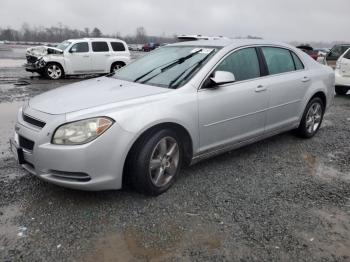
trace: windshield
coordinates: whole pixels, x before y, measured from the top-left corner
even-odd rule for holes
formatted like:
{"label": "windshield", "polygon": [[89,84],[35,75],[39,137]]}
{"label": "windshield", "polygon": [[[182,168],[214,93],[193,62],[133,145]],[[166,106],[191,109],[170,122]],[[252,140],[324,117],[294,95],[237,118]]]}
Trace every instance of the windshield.
{"label": "windshield", "polygon": [[170,88],[176,88],[186,83],[215,53],[218,49],[218,47],[206,47],[184,46],[168,46],[166,47],[160,48],[128,65],[115,72],[113,76],[114,78],[151,85]]}
{"label": "windshield", "polygon": [[61,43],[56,46],[56,48],[57,48],[63,51],[72,43],[68,41],[65,41]]}

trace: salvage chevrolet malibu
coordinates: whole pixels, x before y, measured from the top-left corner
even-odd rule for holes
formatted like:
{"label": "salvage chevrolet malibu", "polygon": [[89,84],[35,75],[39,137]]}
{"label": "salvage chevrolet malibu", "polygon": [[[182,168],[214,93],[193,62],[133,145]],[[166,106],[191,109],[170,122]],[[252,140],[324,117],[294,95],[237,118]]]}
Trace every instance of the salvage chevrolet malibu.
{"label": "salvage chevrolet malibu", "polygon": [[102,74],[112,72],[122,67],[128,63],[130,59],[130,54],[127,46],[125,42],[117,39],[103,38],[84,38],[82,39],[73,39],[62,42],[56,48],[43,46],[28,48],[26,54],[27,62],[25,66],[26,71],[35,72],[52,80],[56,80],[69,75],[94,74]]}
{"label": "salvage chevrolet malibu", "polygon": [[314,136],[319,129],[326,109],[332,104],[335,78],[332,69],[320,64],[301,51],[288,45],[257,40],[202,40],[200,41],[179,43],[162,47],[109,75],[73,84],[44,93],[31,99],[19,110],[14,137],[11,141],[11,147],[21,166],[43,180],[59,185],[76,189],[95,190],[120,189],[125,182],[133,186],[137,190],[154,196],[165,192],[174,182],[182,166],[191,164],[213,155],[236,148],[284,131],[295,129],[300,136],[307,138]]}

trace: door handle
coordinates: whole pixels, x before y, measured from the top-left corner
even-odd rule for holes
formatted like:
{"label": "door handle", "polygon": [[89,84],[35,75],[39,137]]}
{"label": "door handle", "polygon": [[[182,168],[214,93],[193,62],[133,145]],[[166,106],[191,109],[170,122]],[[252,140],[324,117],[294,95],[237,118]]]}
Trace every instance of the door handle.
{"label": "door handle", "polygon": [[109,54],[105,54],[106,57],[112,56]]}
{"label": "door handle", "polygon": [[267,87],[263,86],[264,85],[260,85],[256,87],[255,92],[262,92],[267,90]]}
{"label": "door handle", "polygon": [[310,81],[311,79],[308,77],[306,76],[302,78],[304,79],[300,80],[305,83]]}
{"label": "door handle", "polygon": [[83,55],[83,57],[89,57],[89,55]]}

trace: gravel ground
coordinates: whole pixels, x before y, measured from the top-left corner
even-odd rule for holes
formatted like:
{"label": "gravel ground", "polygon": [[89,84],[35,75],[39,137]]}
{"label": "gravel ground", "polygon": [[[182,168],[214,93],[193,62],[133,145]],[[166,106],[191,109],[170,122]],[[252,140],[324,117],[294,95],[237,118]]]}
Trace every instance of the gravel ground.
{"label": "gravel ground", "polygon": [[[296,138],[292,133],[286,133],[208,160],[183,170],[174,186],[166,193],[156,198],[146,197],[129,190],[98,192],[83,192],[66,189],[43,182],[20,169],[9,152],[7,140],[12,135],[15,113],[23,99],[78,79],[72,79],[56,82],[48,82],[37,78],[31,79],[22,69],[18,68],[0,68],[0,77],[12,77],[13,82],[0,80],[0,195],[0,261],[350,261],[350,96],[335,97],[335,104],[326,115],[322,128],[314,138],[307,140]],[[32,84],[23,86],[13,85],[20,77]]]}

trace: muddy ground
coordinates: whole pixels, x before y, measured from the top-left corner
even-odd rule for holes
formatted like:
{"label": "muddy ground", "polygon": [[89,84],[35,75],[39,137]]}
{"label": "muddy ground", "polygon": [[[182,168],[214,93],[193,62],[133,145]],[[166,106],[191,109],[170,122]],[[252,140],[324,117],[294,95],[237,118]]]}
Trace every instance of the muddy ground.
{"label": "muddy ground", "polygon": [[335,104],[326,115],[322,128],[314,138],[305,140],[296,137],[291,133],[286,133],[214,158],[183,170],[176,184],[166,193],[156,198],[146,197],[129,190],[101,192],[83,192],[66,189],[43,182],[19,168],[9,151],[8,139],[12,135],[16,112],[23,100],[45,91],[80,79],[71,79],[54,82],[33,78],[20,67],[23,57],[16,52],[0,58],[0,261],[350,261],[350,96],[335,97]]}

